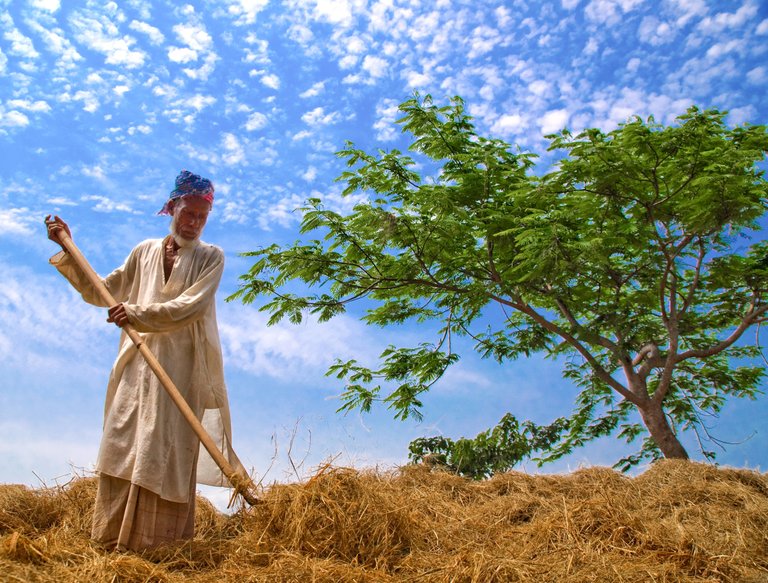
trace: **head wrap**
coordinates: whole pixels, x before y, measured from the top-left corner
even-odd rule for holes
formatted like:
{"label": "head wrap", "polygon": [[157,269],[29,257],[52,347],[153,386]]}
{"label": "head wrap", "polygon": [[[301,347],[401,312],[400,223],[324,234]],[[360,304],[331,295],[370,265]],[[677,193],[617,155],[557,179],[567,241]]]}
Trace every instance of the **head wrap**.
{"label": "head wrap", "polygon": [[214,198],[214,187],[211,181],[198,175],[192,173],[186,170],[182,170],[176,178],[175,183],[175,188],[170,194],[168,200],[158,214],[170,214],[170,208],[173,202],[180,197],[192,195],[201,196],[212,205]]}

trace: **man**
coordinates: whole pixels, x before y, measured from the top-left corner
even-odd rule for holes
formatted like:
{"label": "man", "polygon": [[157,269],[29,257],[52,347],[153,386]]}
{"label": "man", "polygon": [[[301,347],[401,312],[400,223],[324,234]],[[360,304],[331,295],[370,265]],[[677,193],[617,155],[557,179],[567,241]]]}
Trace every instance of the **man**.
{"label": "man", "polygon": [[[159,214],[171,215],[170,234],[162,239],[149,239],[134,247],[123,265],[102,280],[118,304],[107,307],[65,248],[49,260],[81,294],[85,302],[108,308],[108,321],[122,328],[128,323],[138,332],[233,467],[243,470],[231,446],[231,423],[215,309],[215,296],[224,268],[223,250],[199,240],[215,197],[211,181],[184,170],[176,178],[175,188]],[[99,478],[91,538],[107,548],[142,550],[175,540],[193,538],[196,482],[224,486],[226,480],[143,358],[138,353],[129,337],[123,332],[107,389],[103,434],[96,465]],[[59,233],[70,228],[58,217],[46,217],[49,239],[59,243]]]}

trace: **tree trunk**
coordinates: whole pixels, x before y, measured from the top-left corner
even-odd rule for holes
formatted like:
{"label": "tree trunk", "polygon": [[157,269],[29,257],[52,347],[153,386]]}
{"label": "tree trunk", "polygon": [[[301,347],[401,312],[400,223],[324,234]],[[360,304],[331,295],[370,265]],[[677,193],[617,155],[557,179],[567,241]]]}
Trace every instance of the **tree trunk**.
{"label": "tree trunk", "polygon": [[686,450],[680,442],[669,424],[662,406],[650,400],[647,407],[638,407],[644,423],[654,441],[661,451],[665,458],[684,459],[690,459]]}

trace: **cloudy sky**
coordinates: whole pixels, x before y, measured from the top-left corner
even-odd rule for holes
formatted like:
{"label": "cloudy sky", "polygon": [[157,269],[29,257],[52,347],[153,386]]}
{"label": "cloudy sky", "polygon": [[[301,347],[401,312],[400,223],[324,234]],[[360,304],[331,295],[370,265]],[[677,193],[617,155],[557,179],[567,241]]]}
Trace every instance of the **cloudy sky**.
{"label": "cloudy sky", "polygon": [[[168,220],[156,215],[182,168],[213,179],[218,197],[203,238],[224,248],[228,259],[218,306],[237,451],[259,480],[283,481],[306,475],[327,460],[342,465],[390,467],[405,462],[408,441],[425,435],[473,436],[496,422],[507,410],[542,423],[569,412],[575,391],[551,364],[534,359],[499,368],[466,352],[461,362],[427,397],[423,422],[395,422],[386,410],[342,416],[335,413],[341,388],[322,375],[335,356],[371,361],[388,342],[413,343],[430,339],[413,327],[384,332],[362,326],[354,312],[325,324],[265,326],[265,316],[252,307],[224,302],[249,264],[239,252],[297,239],[298,207],[309,196],[322,198],[331,208],[349,208],[335,179],[344,169],[334,154],[349,140],[368,151],[405,147],[395,122],[397,105],[418,91],[444,104],[454,94],[463,97],[479,131],[539,153],[547,145],[541,136],[564,127],[612,129],[633,114],[670,123],[690,105],[727,110],[729,124],[764,123],[768,120],[768,4],[759,0],[507,0],[218,0],[209,2],[0,0],[0,335],[0,483],[51,484],[92,468],[100,434],[104,389],[118,339],[117,329],[105,324],[103,311],[85,305],[46,261],[57,248],[44,237],[43,216],[56,212],[71,224],[76,243],[102,275],[117,267],[138,240],[166,234]],[[717,423],[716,437],[733,443],[719,458],[723,463],[766,470],[768,445],[764,421],[768,408],[765,397],[756,403],[734,403]],[[606,439],[545,470],[566,471],[583,465],[612,464],[626,448]]]}

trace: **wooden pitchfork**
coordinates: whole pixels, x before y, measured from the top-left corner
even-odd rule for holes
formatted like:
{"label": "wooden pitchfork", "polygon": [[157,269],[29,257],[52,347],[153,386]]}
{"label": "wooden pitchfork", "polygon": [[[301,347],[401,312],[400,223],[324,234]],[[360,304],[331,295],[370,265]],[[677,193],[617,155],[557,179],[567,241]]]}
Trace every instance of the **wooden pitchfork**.
{"label": "wooden pitchfork", "polygon": [[[131,339],[159,380],[166,391],[218,466],[229,481],[235,491],[234,495],[240,494],[252,507],[260,502],[255,493],[256,487],[250,477],[234,468],[224,456],[196,416],[158,360],[144,342],[142,337],[129,323],[121,328]],[[118,304],[101,279],[91,266],[64,229],[58,229],[58,236],[60,243],[69,253],[85,274],[100,295],[102,300],[110,306]]]}

